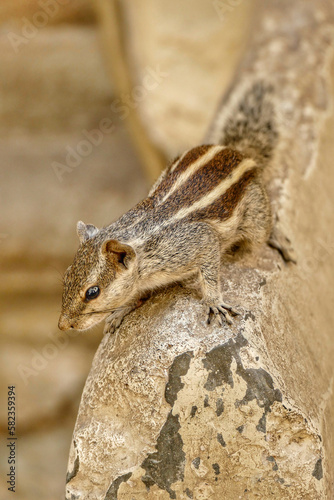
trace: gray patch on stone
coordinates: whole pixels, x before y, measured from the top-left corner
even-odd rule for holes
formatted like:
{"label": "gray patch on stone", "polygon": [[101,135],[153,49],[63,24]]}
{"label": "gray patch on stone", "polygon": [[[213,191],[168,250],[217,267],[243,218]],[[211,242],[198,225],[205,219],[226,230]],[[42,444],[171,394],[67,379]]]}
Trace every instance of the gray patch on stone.
{"label": "gray patch on stone", "polygon": [[172,499],[176,499],[176,494],[170,487],[173,483],[179,480],[183,480],[184,476],[185,454],[183,450],[183,441],[179,433],[180,425],[178,415],[174,416],[171,410],[157,440],[156,446],[157,451],[149,454],[143,462],[141,466],[147,472],[141,479],[148,489],[155,484],[161,489],[166,490]]}
{"label": "gray patch on stone", "polygon": [[260,432],[266,433],[266,414],[264,413],[260,419],[256,427],[256,429]]}
{"label": "gray patch on stone", "polygon": [[207,353],[205,357],[202,361],[205,368],[209,373],[207,380],[204,386],[207,390],[212,391],[217,387],[222,385],[224,383],[228,383],[233,389],[233,380],[232,373],[230,367],[232,362],[233,356],[232,350],[229,345],[230,341],[222,346],[218,346]]}
{"label": "gray patch on stone", "polygon": [[217,433],[217,441],[224,447],[226,447],[226,442],[225,442],[221,433]]}
{"label": "gray patch on stone", "polygon": [[210,406],[209,403],[209,397],[210,396],[206,395],[204,401],[204,406],[205,408]]}
{"label": "gray patch on stone", "polygon": [[267,281],[265,277],[264,277],[259,284],[260,287],[264,286],[265,284],[266,286]]}
{"label": "gray patch on stone", "polygon": [[312,474],[316,479],[321,480],[323,477],[322,458],[318,459],[316,463],[313,471]]}
{"label": "gray patch on stone", "polygon": [[218,463],[214,463],[213,465],[212,463],[212,467],[216,475],[219,475],[220,473],[220,468]]}
{"label": "gray patch on stone", "polygon": [[188,497],[188,498],[193,499],[193,493],[188,489],[190,488],[186,488],[185,492]]}
{"label": "gray patch on stone", "polygon": [[198,408],[196,407],[198,406],[192,406],[190,414],[191,419],[192,418],[194,417],[196,413]]}
{"label": "gray patch on stone", "polygon": [[237,427],[237,431],[240,433],[242,433],[244,429],[244,425],[239,425],[241,426]]}
{"label": "gray patch on stone", "polygon": [[128,481],[132,475],[131,471],[130,473],[125,474],[118,477],[113,481],[106,494],[105,499],[106,500],[117,500],[118,496],[118,490],[121,484]]}
{"label": "gray patch on stone", "polygon": [[196,457],[192,462],[192,463],[196,469],[198,469],[200,464],[200,457]]}
{"label": "gray patch on stone", "polygon": [[[167,491],[172,499],[176,499],[176,493],[171,489],[171,485],[175,482],[184,478],[185,455],[183,448],[183,442],[179,432],[180,426],[179,419],[179,415],[174,415],[171,410],[166,421],[162,428],[156,443],[155,447],[157,451],[149,454],[143,462],[141,466],[146,472],[141,479],[148,489],[155,484],[161,489]],[[193,354],[190,350],[178,356],[174,360],[169,370],[169,376],[165,391],[165,400],[173,407],[176,400],[178,392],[185,386],[181,381],[181,377],[187,374]]]}
{"label": "gray patch on stone", "polygon": [[244,319],[246,320],[250,318],[254,321],[256,320],[254,319],[256,319],[254,314],[250,312],[247,312]]}
{"label": "gray patch on stone", "polygon": [[267,461],[272,462],[273,462],[272,470],[275,471],[279,470],[278,469],[278,466],[276,461],[274,457],[272,456],[267,456],[266,459]]}
{"label": "gray patch on stone", "polygon": [[246,393],[243,399],[235,402],[235,406],[239,407],[243,405],[247,405],[250,401],[256,399],[258,406],[264,408],[264,412],[257,426],[257,430],[264,433],[266,432],[266,416],[274,402],[277,401],[282,402],[282,394],[278,389],[274,389],[273,380],[269,373],[262,368],[256,369],[251,368],[249,369],[244,369],[239,359],[237,370],[237,373],[246,381],[247,385]]}
{"label": "gray patch on stone", "polygon": [[207,380],[204,386],[206,389],[211,391],[224,383],[229,384],[233,389],[233,377],[231,369],[232,360],[236,360],[237,368],[236,373],[243,378],[247,385],[246,393],[243,399],[235,402],[235,407],[246,405],[255,398],[259,407],[264,408],[264,412],[257,426],[257,430],[266,433],[266,416],[275,401],[282,402],[282,394],[278,389],[274,389],[272,378],[268,372],[261,368],[255,369],[253,368],[245,369],[242,363],[239,352],[241,348],[248,345],[248,341],[239,333],[236,339],[231,339],[224,344],[215,348],[208,352],[202,361],[204,366],[209,372]]}
{"label": "gray patch on stone", "polygon": [[218,398],[216,402],[216,414],[218,417],[223,413],[224,409],[224,404],[222,399],[220,398]]}
{"label": "gray patch on stone", "polygon": [[[66,476],[66,484],[68,484],[77,474],[78,473],[80,464],[78,452],[76,451],[76,456],[73,467],[73,470],[68,472]],[[77,447],[76,441],[74,441],[74,448],[76,449]]]}
{"label": "gray patch on stone", "polygon": [[175,358],[172,365],[169,370],[169,377],[168,382],[165,389],[165,399],[172,407],[176,401],[178,392],[185,386],[181,381],[181,377],[187,374],[189,368],[190,362],[193,357],[193,353],[190,351],[184,353],[180,355]]}

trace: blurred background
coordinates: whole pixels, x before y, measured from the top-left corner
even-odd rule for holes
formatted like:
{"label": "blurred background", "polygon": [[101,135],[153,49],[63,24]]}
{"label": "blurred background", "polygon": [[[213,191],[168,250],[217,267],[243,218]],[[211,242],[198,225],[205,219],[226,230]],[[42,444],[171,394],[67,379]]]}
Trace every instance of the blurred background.
{"label": "blurred background", "polygon": [[222,94],[230,82],[247,42],[252,16],[257,4],[247,1],[219,2],[203,0],[143,0],[139,3],[125,0],[118,5],[112,0],[29,0],[14,0],[0,4],[0,262],[2,277],[0,292],[0,389],[1,471],[0,498],[11,498],[6,483],[8,449],[5,445],[7,436],[7,387],[15,384],[17,409],[17,459],[16,498],[22,500],[63,500],[69,447],[81,394],[94,354],[102,336],[102,327],[86,333],[68,335],[58,331],[57,324],[61,300],[61,276],[71,261],[78,245],[75,226],[78,219],[101,226],[109,223],[144,197],[153,179],[167,160],[185,149],[200,143]]}

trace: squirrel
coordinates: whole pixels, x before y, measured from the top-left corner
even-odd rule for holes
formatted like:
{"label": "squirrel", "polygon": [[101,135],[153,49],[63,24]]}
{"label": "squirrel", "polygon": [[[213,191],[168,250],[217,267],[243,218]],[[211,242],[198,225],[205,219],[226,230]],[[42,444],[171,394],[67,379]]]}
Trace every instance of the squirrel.
{"label": "squirrel", "polygon": [[207,322],[210,323],[212,316],[222,325],[223,318],[230,324],[232,320],[231,315],[240,314],[232,306],[222,301],[220,286],[220,268],[221,256],[239,246],[253,248],[266,242],[278,249],[286,260],[292,260],[278,241],[270,237],[273,227],[270,202],[261,178],[261,172],[272,156],[278,137],[278,131],[275,122],[272,88],[260,81],[245,89],[240,97],[233,97],[219,111],[208,136],[208,143],[188,150],[171,162],[154,185],[146,198],[110,225],[99,229],[93,225],[78,222],[77,229],[80,245],[72,264],[65,273],[61,313],[58,326],[62,330],[70,329],[85,330],[106,319],[105,332],[114,332],[120,325],[125,315],[134,309],[144,294],[160,287],[184,280],[189,277],[198,276]]}

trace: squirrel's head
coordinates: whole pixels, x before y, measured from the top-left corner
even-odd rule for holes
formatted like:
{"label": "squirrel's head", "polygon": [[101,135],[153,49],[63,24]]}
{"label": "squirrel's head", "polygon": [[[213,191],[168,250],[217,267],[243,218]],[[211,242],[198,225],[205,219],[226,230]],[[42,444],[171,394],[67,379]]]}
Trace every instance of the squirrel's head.
{"label": "squirrel's head", "polygon": [[132,247],[115,239],[108,239],[105,229],[99,230],[93,225],[86,225],[82,222],[77,223],[77,232],[81,243],[73,262],[64,275],[64,285],[62,301],[62,309],[58,325],[61,330],[66,330],[73,328],[79,330],[85,330],[99,323],[112,313],[115,309],[123,305],[125,301],[129,299],[134,288],[134,279],[136,274],[137,264],[136,253]]}

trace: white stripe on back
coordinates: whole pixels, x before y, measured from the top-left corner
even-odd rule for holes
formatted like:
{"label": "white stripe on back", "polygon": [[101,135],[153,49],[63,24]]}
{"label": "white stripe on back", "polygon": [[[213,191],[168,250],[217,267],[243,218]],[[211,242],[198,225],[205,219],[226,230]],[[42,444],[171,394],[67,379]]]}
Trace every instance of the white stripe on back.
{"label": "white stripe on back", "polygon": [[187,216],[191,213],[198,210],[205,208],[213,203],[221,196],[234,184],[240,180],[244,173],[253,168],[256,164],[254,160],[250,159],[245,159],[232,171],[230,175],[219,183],[215,188],[189,207],[182,208],[170,219],[170,223],[172,223],[183,218]]}
{"label": "white stripe on back", "polygon": [[[207,163],[216,156],[216,154],[220,152],[225,149],[225,146],[212,146],[207,152],[192,163],[187,168],[176,180],[174,184],[166,195],[162,199],[160,203],[164,203],[170,195],[182,186],[196,171]],[[179,161],[172,167],[171,172],[175,170],[183,158],[182,156]]]}

